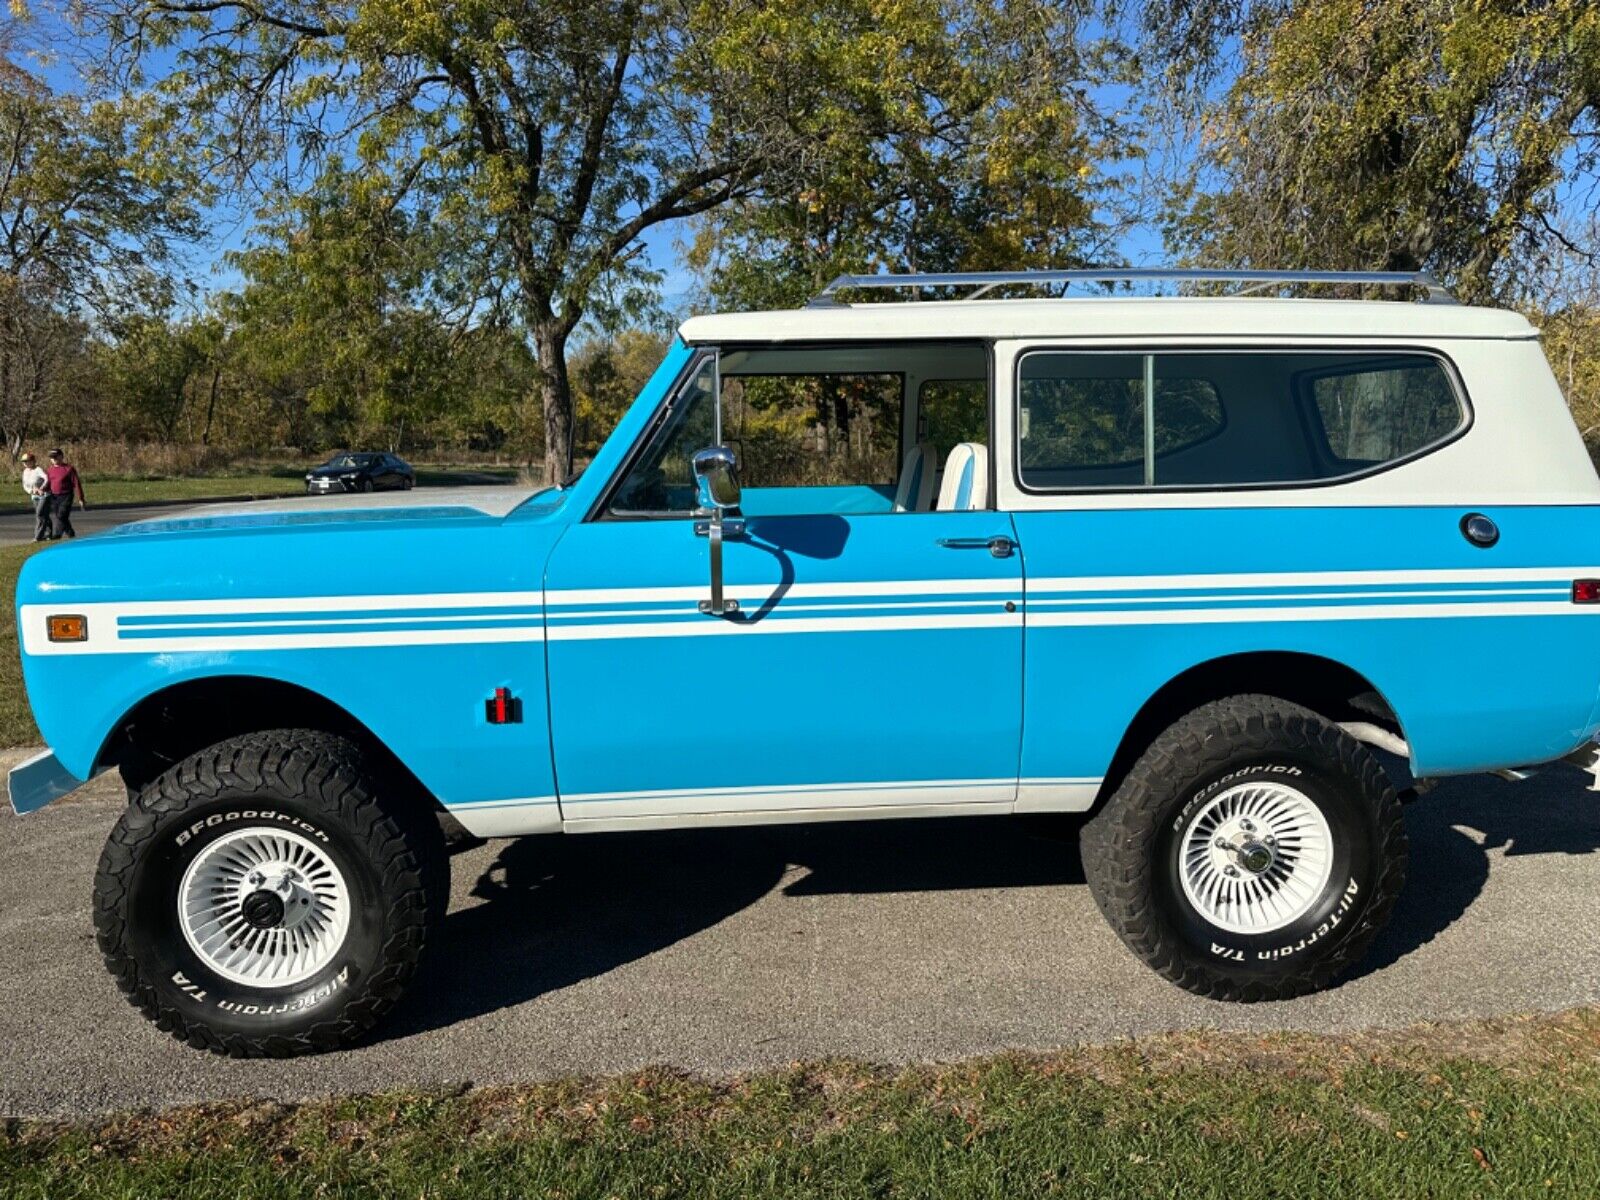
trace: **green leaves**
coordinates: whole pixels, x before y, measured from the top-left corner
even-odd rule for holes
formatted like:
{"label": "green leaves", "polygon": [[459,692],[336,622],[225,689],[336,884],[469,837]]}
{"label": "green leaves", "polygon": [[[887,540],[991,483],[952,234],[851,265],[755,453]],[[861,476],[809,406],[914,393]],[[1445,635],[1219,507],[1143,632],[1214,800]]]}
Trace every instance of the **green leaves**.
{"label": "green leaves", "polygon": [[758,193],[703,221],[690,257],[715,301],[732,306],[774,307],[800,302],[838,272],[875,269],[994,269],[1081,264],[1102,236],[1098,208],[1109,192],[1108,170],[1134,151],[1123,121],[1100,111],[1087,95],[1094,86],[1120,77],[1121,55],[1085,32],[1078,7],[1035,0],[1015,4],[986,0],[806,0],[734,27],[718,44],[733,61],[757,60],[774,40],[805,51],[804,71],[816,100],[793,109],[803,152],[765,175]]}
{"label": "green leaves", "polygon": [[[1430,269],[1453,282],[1465,299],[1525,298],[1530,266],[1549,254],[1562,181],[1594,172],[1600,124],[1600,10],[1579,0],[1532,4],[1508,0],[1409,0],[1376,6],[1357,0],[1266,0],[1240,7],[1231,29],[1240,37],[1241,69],[1202,121],[1205,140],[1194,173],[1199,196],[1174,210],[1168,232],[1174,245],[1193,259],[1265,266]],[[1205,56],[1232,5],[1195,5],[1168,33]]]}

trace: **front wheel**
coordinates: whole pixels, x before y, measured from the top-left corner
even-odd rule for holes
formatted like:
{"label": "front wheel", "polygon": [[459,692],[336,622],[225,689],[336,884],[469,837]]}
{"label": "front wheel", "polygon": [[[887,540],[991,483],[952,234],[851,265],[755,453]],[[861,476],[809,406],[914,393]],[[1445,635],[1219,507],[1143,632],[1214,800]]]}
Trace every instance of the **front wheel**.
{"label": "front wheel", "polygon": [[95,882],[95,925],[106,964],[129,1000],[161,1028],[195,1047],[239,1057],[292,1055],[342,1046],[366,1031],[393,1006],[415,971],[430,920],[443,910],[448,886],[442,835],[432,815],[386,798],[355,745],[315,731],[281,729],[218,743],[180,763],[141,790],[108,837]]}
{"label": "front wheel", "polygon": [[1247,1001],[1288,998],[1325,987],[1362,956],[1392,909],[1404,881],[1407,845],[1398,801],[1380,766],[1364,746],[1314,712],[1275,697],[1237,696],[1205,705],[1171,725],[1141,756],[1103,810],[1083,830],[1085,873],[1101,911],[1127,946],[1156,971],[1192,992],[1219,999]]}

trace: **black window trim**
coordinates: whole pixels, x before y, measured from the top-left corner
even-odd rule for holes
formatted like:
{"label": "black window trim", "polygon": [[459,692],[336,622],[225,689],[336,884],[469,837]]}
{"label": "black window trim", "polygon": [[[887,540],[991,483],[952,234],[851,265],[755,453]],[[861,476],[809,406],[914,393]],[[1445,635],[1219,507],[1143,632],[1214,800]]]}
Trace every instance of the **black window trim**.
{"label": "black window trim", "polygon": [[[1452,359],[1436,347],[1405,344],[1352,343],[1275,345],[1250,344],[1234,345],[1167,343],[1132,346],[1029,344],[1016,351],[1012,372],[1012,435],[1010,447],[1013,485],[1024,495],[1033,496],[1216,493],[1255,491],[1306,490],[1337,486],[1393,470],[1443,449],[1466,435],[1474,423],[1474,409],[1460,373]],[[1026,484],[1021,475],[1020,399],[1021,369],[1026,356],[1038,353],[1126,354],[1143,355],[1218,353],[1394,355],[1420,355],[1436,360],[1444,370],[1463,415],[1455,430],[1407,455],[1361,470],[1314,480],[1247,482],[1215,484],[1142,484],[1052,488]],[[1300,396],[1291,393],[1291,402],[1303,421],[1307,418]]]}

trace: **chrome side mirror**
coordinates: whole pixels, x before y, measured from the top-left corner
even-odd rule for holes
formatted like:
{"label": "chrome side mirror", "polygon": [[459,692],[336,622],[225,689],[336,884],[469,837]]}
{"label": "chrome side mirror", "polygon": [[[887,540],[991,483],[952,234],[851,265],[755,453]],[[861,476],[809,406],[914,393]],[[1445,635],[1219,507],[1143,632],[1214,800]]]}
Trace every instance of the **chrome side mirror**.
{"label": "chrome side mirror", "polygon": [[738,507],[740,500],[740,487],[737,479],[736,460],[733,451],[725,446],[715,446],[695,452],[692,463],[696,484],[698,507],[716,513]]}
{"label": "chrome side mirror", "polygon": [[724,518],[724,512],[739,507],[740,495],[735,456],[732,450],[724,446],[714,446],[695,453],[692,459],[698,507],[710,513],[709,520],[695,521],[695,534],[709,537],[711,599],[699,602],[699,610],[710,615],[722,616],[739,610],[737,600],[724,599],[722,555],[723,536],[742,536],[744,523],[737,518]]}

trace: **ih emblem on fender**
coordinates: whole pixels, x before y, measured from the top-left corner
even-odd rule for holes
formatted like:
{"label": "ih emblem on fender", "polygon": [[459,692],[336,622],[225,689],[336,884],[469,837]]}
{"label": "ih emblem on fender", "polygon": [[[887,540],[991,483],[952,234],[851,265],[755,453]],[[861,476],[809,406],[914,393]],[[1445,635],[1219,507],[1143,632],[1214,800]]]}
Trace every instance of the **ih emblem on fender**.
{"label": "ih emblem on fender", "polygon": [[522,701],[512,696],[507,688],[500,687],[495,689],[494,695],[486,701],[486,719],[492,725],[501,725],[522,722]]}

